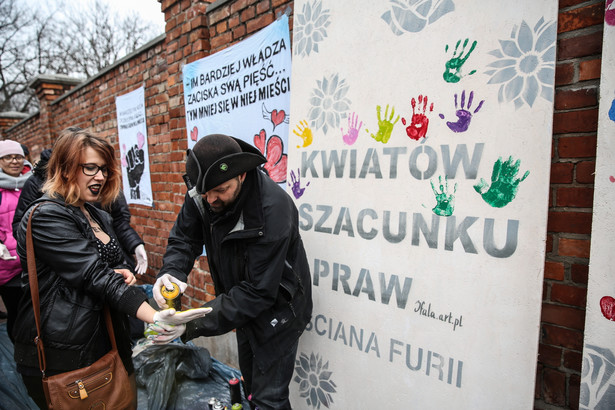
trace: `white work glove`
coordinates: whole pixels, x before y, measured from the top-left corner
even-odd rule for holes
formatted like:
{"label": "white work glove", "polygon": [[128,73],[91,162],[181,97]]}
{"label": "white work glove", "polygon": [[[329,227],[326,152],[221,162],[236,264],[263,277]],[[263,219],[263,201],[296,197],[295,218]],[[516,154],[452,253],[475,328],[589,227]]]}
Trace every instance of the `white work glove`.
{"label": "white work glove", "polygon": [[168,324],[175,325],[179,325],[184,324],[192,320],[203,317],[212,311],[212,308],[208,307],[202,307],[200,308],[190,309],[183,311],[177,311],[174,309],[166,309],[155,313],[153,319],[155,324],[158,324],[162,326],[166,326]]}
{"label": "white work glove", "polygon": [[10,252],[6,246],[2,243],[0,243],[0,259],[7,260],[15,260],[16,258],[16,256],[12,256],[10,253]]}
{"label": "white work glove", "polygon": [[184,293],[188,285],[173,276],[169,274],[164,274],[156,280],[152,290],[154,299],[160,308],[169,308],[164,298],[161,293],[161,287],[164,285],[167,289],[172,290],[173,288],[172,283],[179,285],[180,293]]}
{"label": "white work glove", "polygon": [[176,325],[172,325],[159,322],[157,323],[149,324],[144,334],[148,339],[153,341],[156,344],[163,344],[168,343],[174,340],[179,337],[185,332],[186,328],[185,324]]}
{"label": "white work glove", "polygon": [[134,251],[137,263],[134,271],[138,274],[144,274],[147,270],[148,261],[147,256],[144,245],[142,243],[136,247]]}

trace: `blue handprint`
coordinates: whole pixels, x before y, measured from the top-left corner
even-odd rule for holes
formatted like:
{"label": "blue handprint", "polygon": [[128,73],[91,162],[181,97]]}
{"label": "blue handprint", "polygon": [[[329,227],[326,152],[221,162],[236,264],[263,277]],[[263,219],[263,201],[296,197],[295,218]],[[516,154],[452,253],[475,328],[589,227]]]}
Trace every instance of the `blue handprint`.
{"label": "blue handprint", "polygon": [[[464,89],[461,96],[461,108],[459,108],[458,101],[458,94],[454,94],[454,98],[456,111],[456,115],[458,118],[457,122],[447,121],[447,126],[454,132],[458,133],[467,131],[469,127],[473,114],[476,114],[482,107],[484,100],[481,100],[476,108],[472,113],[470,111],[474,97],[474,92],[470,91],[467,107],[465,105],[465,98],[466,94]],[[444,114],[439,114],[440,118],[444,119]]]}

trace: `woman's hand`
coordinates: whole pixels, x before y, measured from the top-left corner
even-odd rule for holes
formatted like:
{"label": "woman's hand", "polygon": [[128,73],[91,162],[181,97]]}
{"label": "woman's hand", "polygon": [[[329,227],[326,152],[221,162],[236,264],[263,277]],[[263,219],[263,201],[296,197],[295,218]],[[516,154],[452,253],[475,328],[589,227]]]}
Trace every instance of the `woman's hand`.
{"label": "woman's hand", "polygon": [[135,276],[130,270],[126,269],[114,269],[116,273],[117,273],[123,276],[124,278],[125,283],[130,286],[135,284],[136,282],[136,278]]}

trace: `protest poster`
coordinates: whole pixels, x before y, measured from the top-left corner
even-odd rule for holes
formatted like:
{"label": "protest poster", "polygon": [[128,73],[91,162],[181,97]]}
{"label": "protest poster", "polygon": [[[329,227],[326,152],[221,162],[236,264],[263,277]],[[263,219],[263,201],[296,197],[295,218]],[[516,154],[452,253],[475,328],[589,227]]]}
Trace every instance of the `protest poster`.
{"label": "protest poster", "polygon": [[123,192],[128,204],[139,204],[153,207],[153,199],[150,174],[147,135],[147,126],[144,95],[144,87],[140,87],[132,92],[116,97],[116,107],[122,174]]}
{"label": "protest poster", "polygon": [[282,15],[278,20],[245,40],[212,55],[186,65],[183,69],[184,96],[188,145],[191,149],[199,139],[210,134],[226,134],[250,143],[259,149],[267,159],[264,168],[273,180],[285,186],[286,181],[288,129],[290,98],[291,57],[288,16]]}

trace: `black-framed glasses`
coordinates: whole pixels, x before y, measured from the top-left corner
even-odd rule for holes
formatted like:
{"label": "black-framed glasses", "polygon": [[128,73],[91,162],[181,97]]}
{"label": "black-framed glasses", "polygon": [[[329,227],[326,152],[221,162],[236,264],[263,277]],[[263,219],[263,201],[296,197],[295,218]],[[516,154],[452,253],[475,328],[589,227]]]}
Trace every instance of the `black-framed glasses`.
{"label": "black-framed glasses", "polygon": [[21,155],[7,155],[0,158],[4,161],[8,163],[15,161],[17,162],[21,162],[25,160],[25,157]]}
{"label": "black-framed glasses", "polygon": [[82,168],[83,173],[87,176],[93,176],[97,175],[99,171],[103,173],[101,174],[106,177],[108,174],[108,167],[106,166],[102,166],[102,167],[95,164],[91,164],[90,163],[86,164],[79,164]]}

